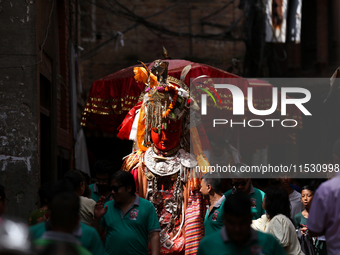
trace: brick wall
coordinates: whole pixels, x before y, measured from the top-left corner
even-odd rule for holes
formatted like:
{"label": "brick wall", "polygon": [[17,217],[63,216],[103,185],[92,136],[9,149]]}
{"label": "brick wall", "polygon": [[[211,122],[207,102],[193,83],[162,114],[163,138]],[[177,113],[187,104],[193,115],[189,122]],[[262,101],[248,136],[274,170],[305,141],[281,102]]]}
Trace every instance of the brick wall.
{"label": "brick wall", "polygon": [[[89,51],[107,40],[118,31],[123,31],[134,26],[135,22],[114,14],[107,8],[92,7],[89,11],[88,6],[82,10],[83,15],[81,19],[82,30],[86,32],[86,36],[97,33],[97,39],[84,38],[85,33],[83,33],[81,45],[84,49],[82,53],[83,59],[81,68],[82,72],[82,82],[85,90],[89,90],[93,81],[128,66],[136,64],[138,60],[149,62],[162,57],[162,46],[166,47],[172,59],[185,59],[208,64],[224,69],[230,67],[232,58],[238,58],[242,62],[245,52],[245,46],[242,41],[218,40],[213,39],[191,38],[184,36],[172,36],[153,31],[142,25],[136,26],[124,34],[124,47],[121,46],[119,40],[114,40],[102,47],[93,57],[89,57]],[[188,33],[205,35],[223,33],[242,15],[243,11],[238,9],[238,1],[227,6],[228,1],[197,1],[184,1],[161,13],[145,20],[152,23],[160,25],[169,30],[184,34]],[[162,0],[156,1],[130,1],[124,0],[119,2],[141,17],[145,17],[161,11],[175,3],[175,1]],[[243,19],[228,35],[237,39],[243,36]],[[97,5],[104,4],[108,1],[96,0]],[[95,25],[93,32],[93,21]]]}

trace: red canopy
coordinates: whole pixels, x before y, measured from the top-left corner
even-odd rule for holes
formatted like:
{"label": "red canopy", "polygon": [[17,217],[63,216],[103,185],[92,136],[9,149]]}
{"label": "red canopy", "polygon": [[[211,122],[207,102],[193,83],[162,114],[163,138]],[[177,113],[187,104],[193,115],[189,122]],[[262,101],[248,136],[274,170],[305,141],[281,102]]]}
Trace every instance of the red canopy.
{"label": "red canopy", "polygon": [[[117,132],[117,128],[123,120],[130,109],[137,103],[139,96],[145,88],[145,85],[141,83],[137,83],[134,78],[133,68],[140,65],[136,65],[121,70],[115,73],[109,75],[94,82],[91,88],[87,102],[82,115],[81,125],[93,129],[97,129],[116,134]],[[165,60],[169,62],[168,73],[169,75],[179,79],[183,68],[190,64],[193,66],[186,77],[185,83],[190,85],[190,78],[202,75],[207,75],[213,78],[240,78],[237,76],[222,70],[206,65],[183,60]],[[247,88],[247,83],[239,84],[239,86],[245,93]],[[231,100],[225,102],[230,106]],[[226,89],[225,93],[229,93]]]}
{"label": "red canopy", "polygon": [[[206,65],[183,60],[165,60],[169,63],[168,74],[173,77],[179,79],[183,68],[190,64],[191,68],[185,79],[185,84],[190,84],[190,79],[203,75],[213,78],[224,78],[224,82],[230,81],[230,83],[236,85],[242,90],[245,97],[245,116],[237,117],[237,122],[241,119],[280,119],[294,119],[298,121],[298,126],[295,128],[282,128],[281,125],[275,125],[275,128],[271,128],[269,124],[261,128],[251,128],[247,127],[240,129],[240,127],[234,128],[240,131],[239,142],[244,145],[243,147],[250,151],[264,147],[269,143],[287,143],[295,142],[295,136],[296,128],[302,128],[301,113],[295,106],[288,105],[287,110],[287,116],[281,116],[280,112],[280,95],[279,97],[277,110],[270,116],[256,116],[249,112],[247,101],[248,96],[247,91],[248,87],[253,87],[253,97],[254,107],[259,110],[269,109],[272,104],[272,85],[263,81],[255,79],[245,79],[217,68]],[[98,129],[110,133],[117,134],[117,128],[122,122],[129,111],[138,101],[140,95],[145,88],[144,84],[138,83],[134,80],[133,65],[98,80],[93,83],[82,117],[81,125],[85,126],[91,129]],[[233,105],[231,92],[227,89],[218,89],[218,93],[221,97],[224,119],[236,119],[232,114]],[[202,122],[208,133],[210,124],[212,119],[216,118],[220,111],[210,111],[213,113],[202,117]],[[208,106],[214,105],[213,100],[208,96]],[[197,95],[195,99],[199,100],[201,96]],[[195,88],[202,86],[195,84]]]}

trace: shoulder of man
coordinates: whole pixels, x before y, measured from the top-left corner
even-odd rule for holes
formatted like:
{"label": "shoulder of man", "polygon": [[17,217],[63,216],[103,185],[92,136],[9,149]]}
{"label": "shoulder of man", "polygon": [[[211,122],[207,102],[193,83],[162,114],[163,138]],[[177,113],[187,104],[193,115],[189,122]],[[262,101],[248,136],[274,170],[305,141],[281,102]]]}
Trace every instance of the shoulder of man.
{"label": "shoulder of man", "polygon": [[254,191],[257,196],[257,194],[262,197],[262,200],[264,198],[265,194],[266,193],[261,190],[254,187]]}
{"label": "shoulder of man", "polygon": [[258,235],[258,241],[264,244],[264,248],[271,252],[270,254],[274,254],[281,255],[286,254],[285,250],[284,249],[273,235],[259,231],[256,231]]}
{"label": "shoulder of man", "polygon": [[104,254],[104,247],[99,235],[97,231],[94,227],[86,225],[87,224],[80,222],[81,225],[83,233],[83,240],[79,240],[86,243],[82,243],[82,247],[86,248],[91,254]]}
{"label": "shoulder of man", "polygon": [[232,194],[232,189],[231,189],[226,192],[224,194],[225,197],[230,196],[228,195]]}
{"label": "shoulder of man", "polygon": [[[54,241],[46,239],[43,239],[41,238],[34,241],[33,243],[39,250],[39,247],[45,247],[49,245],[49,244],[58,243],[59,243],[58,241]],[[80,245],[76,244],[70,244],[73,245],[78,252],[79,255],[92,255],[92,253],[85,248]]]}
{"label": "shoulder of man", "polygon": [[86,224],[82,222],[80,222],[81,228],[83,232],[83,234],[85,233],[89,233],[93,232],[97,233],[97,230],[93,227]]}
{"label": "shoulder of man", "polygon": [[79,245],[76,245],[76,249],[77,249],[79,255],[91,255],[94,254],[90,252],[90,251],[83,247]]}
{"label": "shoulder of man", "polygon": [[34,239],[33,244],[38,247],[40,247],[38,246],[42,247],[46,246],[53,242],[53,241],[47,239],[39,238],[35,240]]}
{"label": "shoulder of man", "polygon": [[316,191],[317,192],[327,192],[336,190],[340,189],[340,179],[339,177],[335,177],[331,179],[320,184],[320,185]]}
{"label": "shoulder of man", "polygon": [[201,241],[200,244],[200,245],[205,246],[205,245],[212,246],[210,245],[217,242],[218,243],[219,241],[223,242],[221,236],[221,231],[219,230],[220,231],[216,231],[216,232],[204,237]]}
{"label": "shoulder of man", "polygon": [[139,205],[142,206],[150,206],[154,207],[150,201],[143,198],[139,197]]}
{"label": "shoulder of man", "polygon": [[30,227],[29,226],[29,231],[33,239],[37,239],[41,237],[46,231],[46,223],[44,222],[40,223],[39,223]]}
{"label": "shoulder of man", "polygon": [[110,207],[112,204],[113,206],[114,200],[109,200],[111,201],[105,202],[104,207],[106,206]]}

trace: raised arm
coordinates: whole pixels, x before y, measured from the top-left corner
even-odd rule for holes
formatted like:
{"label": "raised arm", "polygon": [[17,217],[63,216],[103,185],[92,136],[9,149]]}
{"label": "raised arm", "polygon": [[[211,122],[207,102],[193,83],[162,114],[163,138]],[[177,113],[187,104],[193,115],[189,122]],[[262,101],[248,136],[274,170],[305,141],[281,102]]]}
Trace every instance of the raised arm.
{"label": "raised arm", "polygon": [[104,231],[103,228],[100,227],[100,222],[102,218],[105,214],[106,213],[108,208],[106,204],[105,208],[104,205],[105,198],[103,195],[98,201],[95,206],[94,210],[94,214],[93,221],[92,220],[91,226],[92,226],[97,230],[100,235],[102,235],[103,231]]}

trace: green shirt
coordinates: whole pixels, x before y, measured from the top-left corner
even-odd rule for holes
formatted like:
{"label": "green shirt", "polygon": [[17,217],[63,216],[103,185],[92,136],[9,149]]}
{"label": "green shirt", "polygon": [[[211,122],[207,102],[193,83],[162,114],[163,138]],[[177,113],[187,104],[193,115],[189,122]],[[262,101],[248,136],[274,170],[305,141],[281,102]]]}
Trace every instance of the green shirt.
{"label": "green shirt", "polygon": [[[81,242],[82,246],[88,250],[94,255],[100,255],[104,254],[104,249],[103,244],[96,229],[81,222],[80,223],[80,227],[74,232],[74,236]],[[50,223],[48,222],[42,222],[44,223],[37,224],[29,228],[30,233],[33,240],[36,240],[42,237],[45,232],[51,228]]]}
{"label": "green shirt", "polygon": [[[97,185],[95,183],[90,185],[89,186],[90,190],[91,188],[91,199],[92,199],[97,202],[98,202],[98,201],[101,197],[100,193],[99,193]],[[106,202],[110,201],[111,197],[110,193],[106,196],[105,201]]]}
{"label": "green shirt", "polygon": [[[46,247],[51,244],[56,243],[63,243],[58,241],[53,240],[43,239],[38,239],[34,241],[34,246],[39,250]],[[86,249],[80,245],[78,244],[72,243],[68,243],[71,245],[77,250],[77,254],[80,255],[91,255],[93,254]]]}
{"label": "green shirt", "polygon": [[[267,212],[262,208],[262,204],[265,194],[264,192],[258,189],[253,187],[253,185],[251,185],[249,196],[251,201],[251,211],[253,215],[253,220],[255,220],[259,218],[264,214]],[[232,194],[232,189],[223,194],[226,196],[224,197],[226,197],[231,194]]]}
{"label": "green shirt", "polygon": [[295,214],[294,219],[293,217],[295,227],[298,228],[300,228],[300,224],[305,225],[307,225],[307,218],[305,218],[302,214],[302,212],[298,212],[300,213]]}
{"label": "green shirt", "polygon": [[247,242],[244,247],[238,247],[228,238],[225,227],[222,227],[222,229],[208,236],[204,237],[200,243],[198,250],[197,255],[210,255],[214,254],[223,255],[258,255],[262,254],[275,255],[285,255],[286,253],[283,248],[276,239],[272,235],[251,229],[251,236]]}
{"label": "green shirt", "polygon": [[223,207],[225,199],[225,198],[224,194],[216,203],[213,207],[209,214],[209,208],[207,208],[207,211],[205,216],[204,223],[205,236],[209,235],[219,230],[223,227]]}
{"label": "green shirt", "polygon": [[149,241],[148,237],[149,233],[156,231],[160,231],[159,221],[154,207],[150,202],[142,198],[138,198],[137,194],[134,203],[124,216],[122,210],[117,206],[115,205],[114,200],[107,202],[104,206],[108,206],[108,210],[101,220],[100,226],[106,227],[106,237],[105,250],[108,255],[122,254],[127,255],[148,254],[148,245]]}

